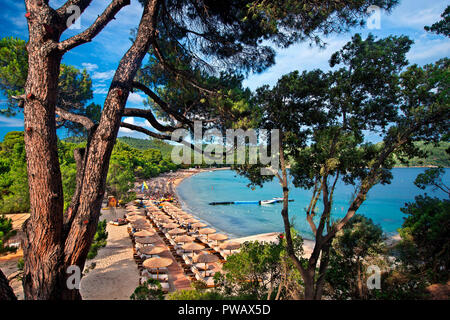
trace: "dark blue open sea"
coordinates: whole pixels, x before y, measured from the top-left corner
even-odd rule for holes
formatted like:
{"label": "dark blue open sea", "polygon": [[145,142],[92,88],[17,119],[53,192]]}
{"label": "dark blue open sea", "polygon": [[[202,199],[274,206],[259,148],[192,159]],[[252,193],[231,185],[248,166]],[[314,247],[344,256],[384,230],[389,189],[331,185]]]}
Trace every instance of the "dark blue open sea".
{"label": "dark blue open sea", "polygon": [[[283,228],[281,213],[282,204],[262,205],[250,204],[210,206],[208,202],[231,201],[267,200],[276,197],[281,197],[281,188],[276,179],[260,188],[253,190],[247,187],[248,180],[236,175],[234,171],[228,170],[199,173],[186,179],[178,186],[177,191],[184,209],[221,232],[226,233],[234,237],[240,237],[271,232],[281,232]],[[357,212],[371,218],[382,227],[388,236],[394,234],[402,224],[404,215],[399,209],[407,202],[413,201],[415,196],[424,193],[442,198],[446,195],[441,191],[434,191],[430,188],[426,190],[420,190],[413,183],[417,175],[426,169],[420,168],[396,168],[392,170],[394,178],[390,185],[377,185],[370,191],[367,199]],[[289,204],[289,215],[294,219],[295,227],[306,238],[312,238],[312,234],[306,221],[304,210],[309,203],[312,191],[291,187],[290,198],[295,200]],[[335,199],[333,207],[333,219],[343,217],[355,188],[338,182],[335,193]],[[446,169],[444,180],[445,184],[450,185],[450,170]]]}

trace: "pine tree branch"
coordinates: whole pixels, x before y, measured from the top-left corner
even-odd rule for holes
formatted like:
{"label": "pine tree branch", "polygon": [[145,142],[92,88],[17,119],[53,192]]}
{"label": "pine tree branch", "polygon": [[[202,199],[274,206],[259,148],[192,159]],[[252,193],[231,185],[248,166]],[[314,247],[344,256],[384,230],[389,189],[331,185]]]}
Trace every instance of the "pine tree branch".
{"label": "pine tree branch", "polygon": [[159,97],[156,93],[146,86],[144,84],[134,81],[132,85],[133,85],[133,87],[143,92],[148,96],[156,103],[160,106],[162,110],[169,114],[172,118],[178,121],[188,125],[192,129],[193,125],[192,121],[187,118],[186,117],[175,110],[166,102]]}
{"label": "pine tree branch", "polygon": [[64,29],[68,27],[67,25],[67,21],[70,16],[72,16],[73,12],[69,11],[68,10],[72,7],[76,6],[75,7],[79,8],[80,12],[81,15],[85,10],[91,4],[92,0],[68,0],[59,8],[56,11],[60,18],[65,24],[65,25]]}
{"label": "pine tree branch", "polygon": [[191,75],[188,74],[182,70],[180,70],[171,65],[165,58],[161,51],[157,42],[156,37],[152,42],[152,46],[154,50],[155,55],[161,63],[162,67],[171,73],[179,76],[189,83],[194,87],[201,91],[205,92],[209,94],[214,95],[216,94],[216,92],[211,90],[204,87],[196,81],[192,79]]}
{"label": "pine tree branch", "polygon": [[62,52],[67,52],[75,47],[88,42],[92,41],[93,38],[98,35],[111,20],[115,19],[115,15],[124,7],[130,4],[130,0],[113,0],[110,4],[105,10],[88,29],[70,38],[63,41],[58,44],[58,49]]}
{"label": "pine tree branch", "polygon": [[125,110],[124,108],[123,116],[132,117],[136,117],[143,118],[149,121],[150,124],[157,130],[163,132],[172,132],[176,130],[177,129],[182,128],[182,123],[181,123],[176,126],[170,126],[162,124],[157,120],[151,111],[152,110],[147,110],[135,108],[126,108]]}
{"label": "pine tree branch", "polygon": [[92,120],[85,116],[72,113],[65,110],[59,107],[56,107],[55,110],[56,115],[57,115],[62,119],[81,124],[82,125],[89,131],[93,128],[94,124]]}

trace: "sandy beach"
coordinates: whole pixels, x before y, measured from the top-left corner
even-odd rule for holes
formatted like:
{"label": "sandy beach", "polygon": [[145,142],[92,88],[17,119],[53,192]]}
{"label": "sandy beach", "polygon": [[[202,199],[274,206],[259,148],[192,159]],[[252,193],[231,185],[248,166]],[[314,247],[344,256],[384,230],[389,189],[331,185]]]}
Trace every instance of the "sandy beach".
{"label": "sandy beach", "polygon": [[[176,187],[185,179],[199,173],[204,172],[222,170],[226,170],[230,168],[220,168],[218,169],[206,169],[184,170],[180,170],[176,172],[162,175],[158,177],[154,178],[147,183],[151,190],[151,187],[156,188],[156,192],[159,192],[160,190],[168,192],[166,195],[170,195],[177,198]],[[249,241],[273,242],[278,241],[277,238],[280,232],[272,232],[270,233],[256,234],[251,236],[230,238],[230,240],[241,243]],[[304,239],[304,257],[310,256],[312,252],[314,247],[315,241],[307,239]],[[179,201],[174,204],[181,208]],[[195,213],[192,215],[195,216]],[[159,193],[156,195],[160,195]]]}
{"label": "sandy beach", "polygon": [[[277,242],[278,237],[280,233],[278,232],[274,232],[270,233],[258,234],[254,235],[240,238],[235,238],[231,240],[233,241],[243,243],[247,241],[273,242]],[[303,249],[304,251],[303,257],[309,257],[314,249],[315,241],[306,239],[304,239]]]}
{"label": "sandy beach", "polygon": [[[84,300],[128,300],[131,295],[139,283],[139,273],[135,262],[133,256],[132,244],[128,234],[126,225],[122,226],[114,226],[108,223],[107,228],[108,236],[107,245],[99,250],[97,255],[94,259],[86,261],[85,272],[93,263],[96,267],[83,276],[80,285],[80,292]],[[113,210],[103,210],[100,219],[109,221],[119,216],[123,216],[125,209],[119,209]]]}

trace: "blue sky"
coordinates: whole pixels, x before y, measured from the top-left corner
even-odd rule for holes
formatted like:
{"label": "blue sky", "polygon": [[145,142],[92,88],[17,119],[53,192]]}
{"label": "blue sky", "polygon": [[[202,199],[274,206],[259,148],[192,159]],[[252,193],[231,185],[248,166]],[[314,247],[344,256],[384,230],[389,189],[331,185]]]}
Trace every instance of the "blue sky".
{"label": "blue sky", "polygon": [[[309,70],[317,68],[325,70],[329,69],[328,60],[332,53],[340,49],[356,33],[360,33],[364,36],[371,32],[378,37],[385,37],[392,34],[397,35],[407,35],[415,42],[408,55],[409,62],[421,65],[433,62],[445,56],[449,56],[450,50],[450,42],[447,38],[426,32],[423,27],[432,24],[440,19],[440,15],[448,5],[448,1],[442,0],[425,1],[421,0],[401,0],[399,5],[389,15],[381,11],[380,29],[356,28],[345,34],[336,35],[323,39],[327,44],[325,49],[310,47],[308,43],[301,43],[282,50],[277,50],[276,64],[261,74],[250,75],[245,81],[244,85],[254,89],[265,84],[274,85],[282,75],[295,70]],[[93,79],[94,102],[102,105],[115,70],[121,58],[130,46],[130,30],[137,27],[142,12],[142,8],[137,0],[131,0],[131,5],[121,10],[113,21],[91,42],[76,48],[65,55],[63,59],[64,63],[87,69]],[[28,32],[26,23],[24,2],[16,0],[0,0],[0,37],[11,36],[28,40]],[[63,37],[70,37],[88,27],[110,2],[106,0],[96,0],[83,14],[80,19],[81,29],[77,30],[68,30]],[[0,140],[8,131],[23,130],[23,115],[10,118],[0,116]],[[142,106],[145,95],[134,93],[128,99],[127,106],[132,107]],[[126,118],[125,121],[150,128],[149,123],[137,118]],[[142,135],[123,128],[119,132],[120,136],[146,137]],[[53,7],[58,7],[63,4],[63,0],[49,1]],[[59,135],[63,137],[65,132],[60,131]]]}

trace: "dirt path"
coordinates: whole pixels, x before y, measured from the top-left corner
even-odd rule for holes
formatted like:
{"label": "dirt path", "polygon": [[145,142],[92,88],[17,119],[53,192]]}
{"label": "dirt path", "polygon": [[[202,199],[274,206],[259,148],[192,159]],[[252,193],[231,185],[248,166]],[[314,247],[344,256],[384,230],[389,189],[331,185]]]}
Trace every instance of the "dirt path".
{"label": "dirt path", "polygon": [[[138,285],[139,281],[139,275],[136,263],[133,258],[132,244],[128,234],[126,225],[122,226],[115,226],[108,224],[107,228],[108,236],[106,247],[99,249],[97,257],[86,262],[87,267],[94,263],[96,264],[95,268],[87,273],[82,279],[80,286],[80,291],[84,300],[128,300],[130,296]],[[114,212],[107,210],[102,210],[102,215],[100,219],[110,221],[114,216]],[[117,209],[116,216],[123,216],[124,209]]]}

